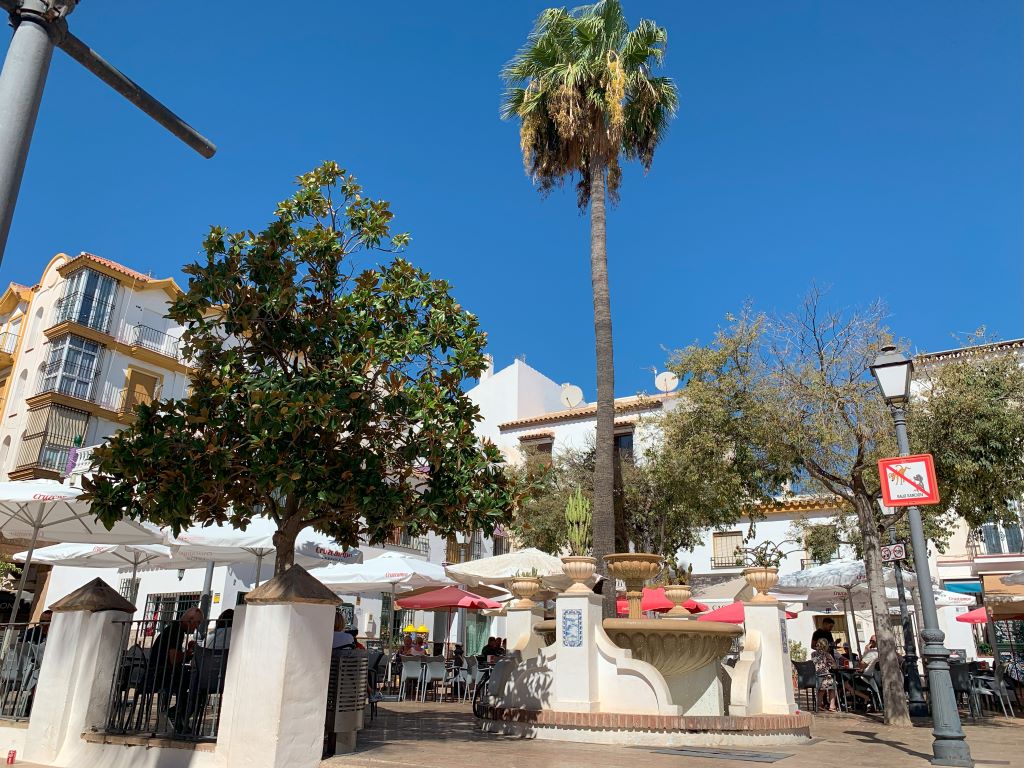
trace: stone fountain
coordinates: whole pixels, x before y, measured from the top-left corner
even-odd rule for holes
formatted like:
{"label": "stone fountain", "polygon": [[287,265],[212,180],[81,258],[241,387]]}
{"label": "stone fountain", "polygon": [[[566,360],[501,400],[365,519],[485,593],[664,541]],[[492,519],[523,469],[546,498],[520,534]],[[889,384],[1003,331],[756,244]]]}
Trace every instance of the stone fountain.
{"label": "stone fountain", "polygon": [[[518,638],[510,654],[495,667],[488,690],[486,730],[546,739],[644,745],[794,743],[809,739],[809,717],[795,712],[787,648],[783,635],[785,620],[780,605],[748,605],[743,652],[734,670],[721,665],[735,639],[745,633],[740,626],[718,622],[699,622],[690,617],[641,619],[640,602],[644,581],[658,575],[662,560],[656,555],[625,553],[607,557],[610,574],[625,581],[631,618],[602,620],[602,597],[591,592],[565,592],[556,597],[556,620],[547,622],[528,609],[509,609],[507,620],[508,636]],[[731,680],[733,702],[727,715],[722,679]]]}

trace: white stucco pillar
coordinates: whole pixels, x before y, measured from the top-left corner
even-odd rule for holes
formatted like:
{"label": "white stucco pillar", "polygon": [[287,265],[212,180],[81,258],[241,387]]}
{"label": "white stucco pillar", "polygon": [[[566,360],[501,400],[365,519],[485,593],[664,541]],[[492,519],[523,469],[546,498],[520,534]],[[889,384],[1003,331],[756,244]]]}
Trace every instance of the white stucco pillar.
{"label": "white stucco pillar", "polygon": [[104,582],[97,578],[52,605],[53,616],[47,639],[26,740],[25,759],[29,762],[48,764],[56,762],[63,748],[77,746],[83,732],[104,726],[118,653],[123,635],[123,622],[130,620],[135,607]]}
{"label": "white stucco pillar", "polygon": [[602,595],[589,593],[563,593],[558,595],[556,603],[556,635],[557,673],[554,678],[554,694],[552,698],[552,709],[576,712],[600,712],[597,633],[602,632]]}
{"label": "white stucco pillar", "polygon": [[534,628],[541,619],[542,608],[536,607],[519,608],[509,607],[506,612],[505,635],[509,652],[519,652],[521,659],[533,658],[544,645],[543,639],[534,632]]}
{"label": "white stucco pillar", "polygon": [[792,667],[788,647],[788,641],[784,606],[778,603],[745,602],[744,606],[746,631],[760,634],[760,663],[757,677],[760,688],[760,712],[748,712],[745,714],[794,714],[796,709],[792,680]]}
{"label": "white stucco pillar", "polygon": [[335,607],[342,601],[298,565],[247,594],[245,610],[236,619],[238,629],[233,631],[225,684],[224,701],[217,751],[223,752],[226,768],[316,768],[321,760]]}

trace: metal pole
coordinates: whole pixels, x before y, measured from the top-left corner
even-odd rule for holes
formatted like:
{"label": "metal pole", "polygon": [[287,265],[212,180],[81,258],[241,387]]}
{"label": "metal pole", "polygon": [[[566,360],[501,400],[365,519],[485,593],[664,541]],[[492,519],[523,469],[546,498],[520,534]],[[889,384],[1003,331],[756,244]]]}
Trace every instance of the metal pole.
{"label": "metal pole", "polygon": [[254,589],[260,586],[261,578],[261,570],[263,555],[261,549],[257,554],[256,567],[256,571]]}
{"label": "metal pole", "polygon": [[[916,506],[908,506],[907,510],[911,534],[911,543],[921,602],[924,627],[921,633],[924,643],[924,652],[928,672],[933,724],[933,750],[932,765],[973,766],[973,761],[961,724],[949,670],[949,650],[943,645],[944,634],[939,627],[927,553],[927,545],[920,513]],[[910,455],[905,412],[901,405],[892,404],[891,408],[900,456]]]}
{"label": "metal pole", "polygon": [[[907,604],[905,587],[900,560],[894,561],[895,581],[900,611],[904,643],[904,663],[908,686],[908,704],[909,714],[913,717],[928,717],[928,708],[923,693],[918,664],[914,635]],[[894,526],[888,528],[890,544],[895,544],[897,540],[896,530]]]}
{"label": "metal pole", "polygon": [[858,656],[862,655],[861,650],[861,644],[857,628],[855,608],[852,596],[852,586],[845,586],[848,595],[849,605],[849,612],[852,625],[852,630],[854,637]]}
{"label": "metal pole", "polygon": [[39,0],[25,0],[18,14],[11,17],[16,25],[0,78],[0,257],[4,252],[46,80],[59,28],[42,17],[48,6]]}
{"label": "metal pole", "polygon": [[16,594],[14,598],[12,609],[9,620],[9,623],[13,625],[15,623],[23,592],[27,581],[28,570],[31,563],[32,557],[37,541],[40,528],[38,524],[33,527],[33,532],[27,552]]}
{"label": "metal pole", "polygon": [[212,597],[212,585],[215,563],[211,561],[207,563],[203,588],[200,600],[200,608],[205,619],[209,619],[209,613]]}

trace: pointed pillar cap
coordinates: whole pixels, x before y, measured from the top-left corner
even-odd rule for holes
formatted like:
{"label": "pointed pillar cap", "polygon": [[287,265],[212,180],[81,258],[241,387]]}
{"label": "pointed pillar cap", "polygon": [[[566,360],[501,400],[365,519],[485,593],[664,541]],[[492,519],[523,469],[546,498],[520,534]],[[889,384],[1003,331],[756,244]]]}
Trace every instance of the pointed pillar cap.
{"label": "pointed pillar cap", "polygon": [[133,613],[138,609],[100,578],[96,578],[51,605],[49,610],[57,612],[89,611],[87,612],[119,611],[127,613]]}
{"label": "pointed pillar cap", "polygon": [[276,576],[247,594],[245,599],[247,604],[258,605],[288,604],[295,603],[320,604],[336,606],[341,604],[341,599],[299,565],[293,565],[284,573]]}

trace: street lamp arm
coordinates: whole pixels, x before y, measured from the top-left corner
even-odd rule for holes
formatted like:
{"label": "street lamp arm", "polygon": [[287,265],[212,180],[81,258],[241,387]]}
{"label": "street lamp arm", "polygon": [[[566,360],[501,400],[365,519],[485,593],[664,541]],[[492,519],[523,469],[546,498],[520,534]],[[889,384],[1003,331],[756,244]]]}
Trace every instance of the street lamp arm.
{"label": "street lamp arm", "polygon": [[[136,83],[114,67],[85,43],[70,32],[66,32],[57,45],[69,55],[198,153],[205,158],[210,158],[216,153],[216,146],[189,125]],[[0,0],[0,7],[13,9],[18,4],[10,0]]]}

